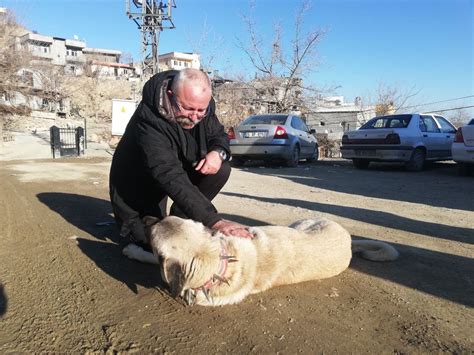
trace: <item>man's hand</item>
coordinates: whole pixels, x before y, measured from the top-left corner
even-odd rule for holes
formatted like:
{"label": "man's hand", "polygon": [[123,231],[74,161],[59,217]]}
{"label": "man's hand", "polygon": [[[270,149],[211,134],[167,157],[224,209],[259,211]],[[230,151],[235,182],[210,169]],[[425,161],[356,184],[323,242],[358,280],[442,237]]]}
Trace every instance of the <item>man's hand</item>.
{"label": "man's hand", "polygon": [[216,230],[227,236],[233,236],[251,239],[253,238],[253,234],[248,231],[249,227],[238,223],[223,219],[214,224],[212,227],[213,230]]}
{"label": "man's hand", "polygon": [[222,164],[222,161],[220,157],[218,152],[214,151],[209,151],[203,159],[201,159],[195,168],[195,170],[200,172],[202,174],[207,175],[211,175],[216,174],[219,170]]}

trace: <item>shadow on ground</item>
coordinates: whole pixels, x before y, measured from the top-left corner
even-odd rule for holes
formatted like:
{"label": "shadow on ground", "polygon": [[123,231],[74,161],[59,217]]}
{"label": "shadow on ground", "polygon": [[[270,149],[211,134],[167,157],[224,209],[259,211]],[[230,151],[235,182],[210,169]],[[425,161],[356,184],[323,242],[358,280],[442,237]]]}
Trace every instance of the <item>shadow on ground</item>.
{"label": "shadow on ground", "polygon": [[474,211],[474,199],[465,197],[474,195],[474,184],[471,177],[457,176],[455,164],[444,162],[430,164],[429,168],[421,172],[407,172],[404,167],[396,164],[376,164],[365,170],[355,169],[350,162],[338,160],[328,160],[310,164],[306,163],[301,164],[296,168],[282,168],[276,165],[270,168],[252,164],[243,170],[261,175],[266,175],[284,178],[303,185],[343,193],[383,199],[430,205],[436,207],[442,207]]}
{"label": "shadow on ground", "polygon": [[[474,289],[470,273],[474,268],[474,259],[400,244],[395,244],[401,253],[401,258],[397,262],[380,264],[354,258],[351,264],[352,268],[365,273],[401,284],[438,297],[469,306],[474,306],[474,300],[472,296]],[[266,198],[226,192],[222,192],[226,195],[253,199],[265,202],[283,204],[331,214],[364,222],[440,238],[472,244],[472,229],[454,227],[446,225],[418,221],[392,214],[352,207],[338,206],[298,200]],[[240,223],[255,225],[253,220],[244,220]],[[370,236],[362,236],[366,239]]]}
{"label": "shadow on ground", "polygon": [[354,257],[351,262],[350,267],[358,271],[412,288],[425,293],[470,307],[474,307],[474,288],[472,280],[472,270],[474,270],[474,260],[470,258],[434,251],[402,244],[391,243],[400,253],[400,257],[397,261],[384,263],[372,262],[358,257]]}
{"label": "shadow on ground", "polygon": [[119,235],[117,228],[111,215],[112,209],[109,201],[82,195],[54,192],[56,193],[41,193],[37,195],[38,199],[52,210],[60,215],[69,223],[82,230],[95,239],[77,238],[78,245],[82,252],[90,258],[101,269],[113,278],[126,284],[133,292],[137,293],[137,284],[148,288],[157,287],[162,289],[166,287],[162,281],[157,266],[137,262],[129,259],[122,255],[122,250],[126,243]]}
{"label": "shadow on ground", "polygon": [[[166,290],[166,285],[161,279],[157,266],[142,263],[129,259],[122,255],[122,249],[127,243],[119,234],[113,218],[111,206],[109,201],[88,196],[66,193],[51,192],[38,194],[37,198],[52,210],[60,215],[69,223],[82,230],[95,239],[77,238],[78,245],[82,252],[90,258],[101,269],[113,278],[126,284],[133,292],[137,293],[137,285],[149,288],[156,287]],[[238,216],[225,215],[225,218],[233,219],[241,223],[257,225],[262,222]]]}
{"label": "shadow on ground", "polygon": [[242,194],[229,192],[220,192],[224,195],[242,198],[248,198],[264,202],[282,204],[316,211],[316,213],[326,213],[371,224],[405,231],[442,239],[461,242],[469,244],[474,244],[472,229],[415,220],[395,214],[367,209],[320,203],[316,202],[293,199],[277,198],[269,198]]}
{"label": "shadow on ground", "polygon": [[7,307],[7,297],[5,293],[4,287],[1,283],[0,286],[0,317],[4,315],[6,313]]}

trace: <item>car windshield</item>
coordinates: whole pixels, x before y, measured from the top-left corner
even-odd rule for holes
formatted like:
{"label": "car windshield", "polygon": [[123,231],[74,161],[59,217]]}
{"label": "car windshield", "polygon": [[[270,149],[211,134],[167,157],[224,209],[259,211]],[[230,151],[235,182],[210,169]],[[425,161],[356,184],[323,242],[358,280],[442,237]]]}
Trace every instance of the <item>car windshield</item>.
{"label": "car windshield", "polygon": [[361,129],[372,129],[395,128],[406,128],[411,120],[412,115],[397,115],[377,117],[370,120],[368,122],[361,126]]}
{"label": "car windshield", "polygon": [[285,115],[254,115],[256,116],[251,116],[246,119],[242,122],[242,125],[263,124],[274,125],[284,125],[287,118],[287,116]]}

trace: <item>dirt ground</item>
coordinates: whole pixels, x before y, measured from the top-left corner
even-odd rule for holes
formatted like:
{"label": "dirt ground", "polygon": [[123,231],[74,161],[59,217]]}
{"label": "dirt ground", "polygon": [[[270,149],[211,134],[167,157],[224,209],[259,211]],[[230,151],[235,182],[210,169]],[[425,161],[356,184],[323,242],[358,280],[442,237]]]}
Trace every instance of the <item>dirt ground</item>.
{"label": "dirt ground", "polygon": [[306,353],[473,353],[474,316],[474,177],[457,177],[453,162],[440,163],[421,173],[409,173],[397,166],[378,166],[365,171],[357,170],[344,160],[325,160],[311,164],[302,163],[296,168],[261,167],[257,164],[233,170],[230,181],[214,202],[226,218],[251,225],[275,224],[286,225],[299,219],[321,215],[337,220],[355,236],[391,242],[401,253],[399,260],[387,263],[374,263],[354,257],[348,270],[334,278],[281,287],[249,297],[238,305],[210,308],[196,306],[188,307],[168,296],[156,267],[129,260],[122,256],[115,225],[97,225],[112,220],[108,194],[108,172],[111,154],[96,154],[92,147],[83,158],[49,159],[49,146],[37,138],[27,154],[19,144],[20,139],[0,147],[0,246],[0,352],[77,352],[112,353],[116,352],[165,353]]}

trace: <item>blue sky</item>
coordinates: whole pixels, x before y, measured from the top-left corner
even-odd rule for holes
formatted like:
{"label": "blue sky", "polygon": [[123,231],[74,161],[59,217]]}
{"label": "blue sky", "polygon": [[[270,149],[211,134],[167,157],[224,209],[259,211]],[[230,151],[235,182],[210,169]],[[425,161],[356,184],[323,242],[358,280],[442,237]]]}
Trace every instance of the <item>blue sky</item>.
{"label": "blue sky", "polygon": [[[355,96],[373,96],[379,83],[396,86],[405,91],[413,87],[421,91],[411,102],[418,104],[447,100],[474,95],[474,53],[473,30],[474,5],[472,0],[314,0],[305,20],[305,29],[320,28],[328,30],[318,47],[320,64],[310,76],[303,78],[310,84],[322,87],[338,86],[337,91],[328,94],[344,95],[346,101],[352,101]],[[0,5],[14,10],[20,22],[30,29],[42,34],[70,38],[76,35],[87,42],[88,47],[115,49],[131,53],[135,59],[140,59],[140,33],[135,24],[125,14],[125,0],[0,0]],[[253,70],[245,56],[237,46],[238,38],[246,41],[247,35],[241,16],[249,11],[249,1],[227,0],[176,0],[177,6],[173,13],[174,29],[161,32],[159,53],[174,51],[191,52],[206,22],[210,41],[219,45],[213,66],[221,72],[253,74]],[[293,32],[294,15],[300,3],[296,0],[256,0],[254,16],[258,23],[257,28],[263,38],[272,39],[273,23],[279,21],[285,30],[283,39],[288,40]],[[424,111],[474,105],[474,97],[420,107]],[[474,110],[470,109],[468,113],[474,117]]]}

